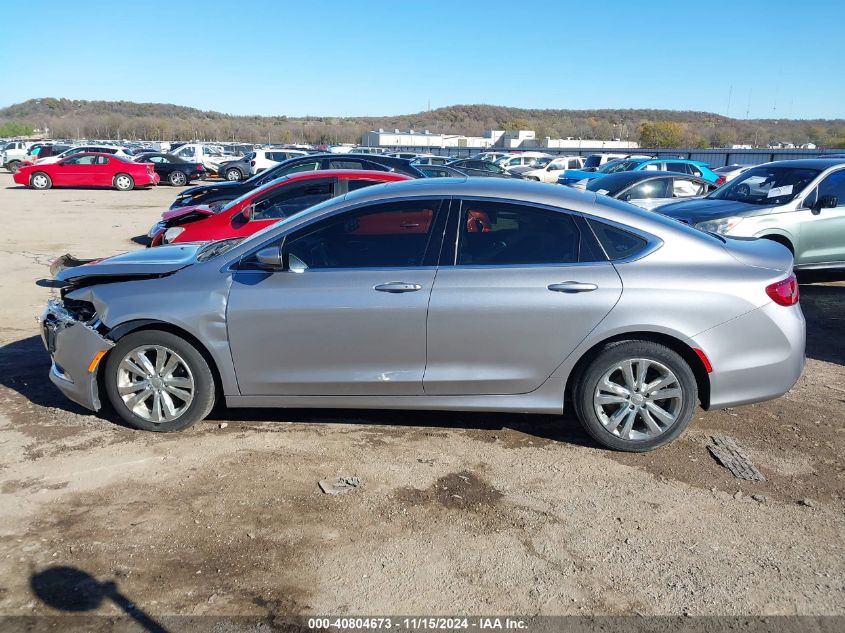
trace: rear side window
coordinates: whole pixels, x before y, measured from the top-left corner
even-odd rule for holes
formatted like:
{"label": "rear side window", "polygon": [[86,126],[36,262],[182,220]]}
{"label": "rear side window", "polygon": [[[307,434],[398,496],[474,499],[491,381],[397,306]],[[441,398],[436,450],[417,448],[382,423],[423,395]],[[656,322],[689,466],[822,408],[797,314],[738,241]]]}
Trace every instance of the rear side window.
{"label": "rear side window", "polygon": [[381,181],[361,179],[356,180],[348,180],[348,191],[350,192],[365,188],[377,184],[383,184]]}
{"label": "rear side window", "polygon": [[569,264],[578,262],[581,238],[579,230],[572,216],[566,213],[513,204],[478,201],[465,201],[462,206],[459,244],[457,261],[458,265],[521,265],[544,264]]}
{"label": "rear side window", "polygon": [[330,160],[329,165],[329,169],[343,169],[364,170],[387,171],[387,167],[375,164],[371,162],[351,159],[346,159],[344,160]]}
{"label": "rear side window", "polygon": [[645,239],[626,231],[605,223],[590,219],[588,221],[595,234],[610,260],[616,260],[628,258],[636,255],[644,250],[648,243]]}

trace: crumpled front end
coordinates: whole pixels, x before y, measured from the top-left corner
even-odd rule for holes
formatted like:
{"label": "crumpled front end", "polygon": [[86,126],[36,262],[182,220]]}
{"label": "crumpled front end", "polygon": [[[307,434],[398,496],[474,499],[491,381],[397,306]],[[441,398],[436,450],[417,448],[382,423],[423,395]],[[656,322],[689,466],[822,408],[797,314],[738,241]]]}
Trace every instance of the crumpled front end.
{"label": "crumpled front end", "polygon": [[51,357],[50,379],[69,399],[90,410],[97,411],[101,408],[97,379],[97,370],[101,360],[115,344],[98,331],[99,322],[96,316],[68,309],[63,302],[54,299],[49,301],[45,310],[39,319],[42,339]]}

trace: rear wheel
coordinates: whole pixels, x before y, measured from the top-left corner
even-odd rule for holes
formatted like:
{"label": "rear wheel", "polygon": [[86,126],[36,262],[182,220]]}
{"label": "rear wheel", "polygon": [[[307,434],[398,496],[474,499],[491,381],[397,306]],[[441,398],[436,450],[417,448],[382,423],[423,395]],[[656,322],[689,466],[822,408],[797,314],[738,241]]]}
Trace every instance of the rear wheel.
{"label": "rear wheel", "polygon": [[598,442],[611,449],[633,452],[644,452],[669,443],[681,435],[689,424],[697,399],[697,384],[692,370],[683,358],[668,347],[649,341],[632,340],[610,343],[590,361],[577,380],[574,397],[576,413],[586,431]]}
{"label": "rear wheel", "polygon": [[177,186],[184,186],[187,182],[187,177],[183,172],[179,171],[174,171],[170,173],[169,178],[170,185]]}
{"label": "rear wheel", "polygon": [[20,161],[14,160],[7,162],[5,166],[6,166],[7,170],[13,174],[17,172],[20,166]]}
{"label": "rear wheel", "polygon": [[157,330],[145,330],[132,333],[119,340],[108,356],[103,377],[108,397],[117,414],[129,424],[139,429],[160,432],[169,432],[182,430],[205,418],[213,408],[215,397],[214,379],[207,361],[192,344],[171,333]]}
{"label": "rear wheel", "polygon": [[128,191],[133,189],[135,185],[133,178],[127,174],[122,173],[115,176],[113,182],[114,186],[117,190],[124,191]]}
{"label": "rear wheel", "polygon": [[243,178],[243,174],[239,169],[235,168],[231,168],[226,170],[225,175],[226,180],[231,181],[238,181]]}
{"label": "rear wheel", "polygon": [[35,189],[44,190],[52,188],[52,182],[50,177],[46,173],[42,172],[36,172],[31,176],[30,181],[31,186]]}

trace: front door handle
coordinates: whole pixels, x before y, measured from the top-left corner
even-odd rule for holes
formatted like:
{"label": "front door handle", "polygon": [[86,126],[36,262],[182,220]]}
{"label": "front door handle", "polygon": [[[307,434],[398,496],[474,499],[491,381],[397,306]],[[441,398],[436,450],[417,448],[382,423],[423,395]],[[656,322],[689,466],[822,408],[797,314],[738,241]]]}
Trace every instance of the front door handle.
{"label": "front door handle", "polygon": [[418,284],[403,282],[390,282],[383,284],[377,285],[373,288],[377,291],[393,293],[399,293],[412,292],[420,290],[422,286]]}
{"label": "front door handle", "polygon": [[548,290],[557,292],[572,293],[587,292],[595,290],[599,287],[596,284],[573,281],[566,281],[564,282],[552,284],[548,286]]}

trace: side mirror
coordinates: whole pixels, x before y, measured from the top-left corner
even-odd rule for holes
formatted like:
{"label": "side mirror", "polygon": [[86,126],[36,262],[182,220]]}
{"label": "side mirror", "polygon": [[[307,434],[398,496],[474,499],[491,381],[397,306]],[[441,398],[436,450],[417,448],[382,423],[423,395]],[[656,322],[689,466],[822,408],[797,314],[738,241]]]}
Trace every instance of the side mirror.
{"label": "side mirror", "polygon": [[248,222],[254,220],[255,210],[255,204],[251,204],[244,208],[242,212],[242,217],[244,221]]}
{"label": "side mirror", "polygon": [[837,196],[830,195],[826,195],[819,198],[810,210],[813,215],[819,215],[822,209],[834,208],[838,206],[838,200]]}
{"label": "side mirror", "polygon": [[627,202],[631,200],[631,195],[626,193],[626,194],[623,195],[622,200],[623,201]]}
{"label": "side mirror", "polygon": [[282,257],[281,247],[278,245],[264,248],[256,252],[254,257],[259,266],[267,270],[272,270],[279,271],[284,269]]}

